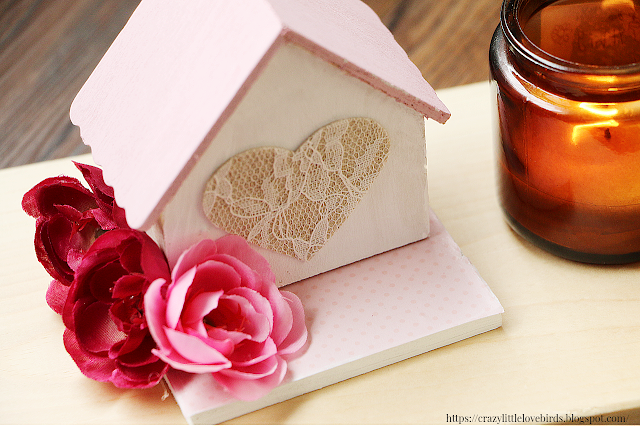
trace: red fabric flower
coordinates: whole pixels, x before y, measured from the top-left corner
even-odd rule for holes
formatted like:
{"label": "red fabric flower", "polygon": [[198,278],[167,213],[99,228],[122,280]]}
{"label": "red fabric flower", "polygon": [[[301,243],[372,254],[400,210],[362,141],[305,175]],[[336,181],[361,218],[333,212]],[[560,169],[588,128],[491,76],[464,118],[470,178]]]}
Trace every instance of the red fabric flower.
{"label": "red fabric flower", "polygon": [[154,281],[145,295],[145,312],[151,332],[159,347],[154,352],[174,368],[191,373],[209,373],[236,398],[246,400],[258,399],[283,381],[287,368],[286,359],[295,354],[304,346],[307,336],[303,306],[295,294],[277,289],[274,276],[267,261],[250,247],[244,239],[234,235],[228,235],[215,241],[203,240],[183,253],[172,272],[172,281],[161,279]]}
{"label": "red fabric flower", "polygon": [[148,330],[143,307],[143,296],[151,282],[159,278],[169,279],[170,271],[164,254],[151,238],[139,231],[130,229],[116,229],[100,236],[86,253],[76,271],[62,314],[65,326],[64,341],[65,347],[85,376],[99,381],[110,382],[120,388],[144,388],[156,385],[166,372],[167,365],[151,352],[157,346]]}
{"label": "red fabric flower", "polygon": [[97,237],[106,231],[118,228],[128,228],[125,217],[124,210],[115,203],[113,189],[104,183],[101,169],[78,163],[74,163],[82,173],[92,190],[85,188],[77,179],[63,176],[45,179],[25,194],[22,201],[22,206],[25,212],[36,219],[36,229],[34,241],[37,258],[54,280],[47,293],[47,302],[56,312],[61,313],[69,286],[73,280],[75,271],[83,256]]}

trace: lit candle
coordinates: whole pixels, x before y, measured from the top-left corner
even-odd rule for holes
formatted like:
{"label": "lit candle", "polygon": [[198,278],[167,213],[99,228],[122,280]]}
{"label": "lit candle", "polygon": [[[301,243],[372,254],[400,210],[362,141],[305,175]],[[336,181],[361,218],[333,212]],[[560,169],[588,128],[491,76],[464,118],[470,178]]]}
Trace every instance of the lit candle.
{"label": "lit candle", "polygon": [[598,263],[620,263],[640,260],[640,14],[633,0],[613,0],[581,1],[505,0],[501,23],[496,31],[491,46],[491,66],[496,89],[499,126],[499,188],[502,207],[511,226],[527,239],[556,254],[575,260]]}

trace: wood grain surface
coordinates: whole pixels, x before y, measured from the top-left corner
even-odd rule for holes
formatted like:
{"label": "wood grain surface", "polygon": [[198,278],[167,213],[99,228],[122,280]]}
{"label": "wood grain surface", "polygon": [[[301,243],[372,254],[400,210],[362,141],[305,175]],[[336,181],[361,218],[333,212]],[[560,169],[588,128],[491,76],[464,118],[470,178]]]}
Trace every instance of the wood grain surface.
{"label": "wood grain surface", "polygon": [[[0,168],[9,167],[89,152],[88,148],[82,144],[78,129],[69,121],[69,107],[75,95],[126,22],[140,0],[0,0]],[[398,41],[434,88],[440,89],[489,79],[488,52],[490,37],[498,22],[501,0],[365,0],[391,30]]]}

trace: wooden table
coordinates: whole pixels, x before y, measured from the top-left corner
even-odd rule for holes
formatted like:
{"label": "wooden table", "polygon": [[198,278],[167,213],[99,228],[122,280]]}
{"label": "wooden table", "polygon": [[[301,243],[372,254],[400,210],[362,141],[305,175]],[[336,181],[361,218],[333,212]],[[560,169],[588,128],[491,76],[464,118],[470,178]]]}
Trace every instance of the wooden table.
{"label": "wooden table", "polygon": [[[639,264],[607,267],[577,264],[554,257],[519,239],[504,222],[496,202],[493,168],[492,119],[489,84],[485,82],[438,92],[453,114],[447,125],[429,124],[429,175],[431,204],[435,212],[506,308],[502,328],[235,419],[232,423],[445,423],[453,416],[498,416],[502,423],[519,421],[516,416],[532,416],[531,423],[544,422],[540,415],[585,416],[623,416],[627,424],[640,422],[640,269]],[[34,221],[20,211],[21,194],[45,177],[74,171],[66,159],[1,170],[0,180],[0,423],[185,423],[176,404],[161,386],[148,390],[122,390],[84,378],[63,348],[61,319],[45,305],[44,296],[49,278],[35,258],[32,243]],[[74,0],[57,11],[53,1],[0,1],[0,160],[4,167],[80,153],[76,130],[64,124],[70,101],[108,44],[105,33],[113,37],[137,2]],[[485,60],[490,34],[496,24],[497,1],[419,1],[370,1],[436,88],[488,78]],[[466,56],[467,48],[481,53]]]}

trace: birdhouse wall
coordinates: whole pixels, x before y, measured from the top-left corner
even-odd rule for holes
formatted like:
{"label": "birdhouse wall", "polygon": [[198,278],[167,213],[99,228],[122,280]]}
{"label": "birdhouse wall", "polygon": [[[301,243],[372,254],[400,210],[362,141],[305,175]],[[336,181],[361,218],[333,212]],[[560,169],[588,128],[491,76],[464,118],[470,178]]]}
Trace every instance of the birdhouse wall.
{"label": "birdhouse wall", "polygon": [[[212,175],[231,158],[251,149],[275,147],[295,152],[316,131],[336,121],[359,117],[373,120],[388,133],[388,154],[368,189],[335,233],[307,260],[258,246],[254,246],[270,263],[280,286],[294,282],[427,237],[429,232],[425,129],[425,118],[417,112],[297,45],[285,44],[279,48],[214,138],[163,212],[156,227],[170,261],[173,265],[182,251],[203,238],[219,238],[228,232],[213,223],[203,211],[203,194]],[[256,166],[246,164],[246,173],[253,173]]]}

